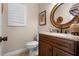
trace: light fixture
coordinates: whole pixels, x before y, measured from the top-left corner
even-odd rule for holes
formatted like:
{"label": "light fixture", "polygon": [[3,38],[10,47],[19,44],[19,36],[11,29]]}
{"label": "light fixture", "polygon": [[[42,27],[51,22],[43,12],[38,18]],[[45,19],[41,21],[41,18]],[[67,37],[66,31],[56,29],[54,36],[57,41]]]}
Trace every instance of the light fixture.
{"label": "light fixture", "polygon": [[72,6],[69,11],[71,15],[72,14],[74,16],[79,16],[79,3],[77,3],[73,5]]}

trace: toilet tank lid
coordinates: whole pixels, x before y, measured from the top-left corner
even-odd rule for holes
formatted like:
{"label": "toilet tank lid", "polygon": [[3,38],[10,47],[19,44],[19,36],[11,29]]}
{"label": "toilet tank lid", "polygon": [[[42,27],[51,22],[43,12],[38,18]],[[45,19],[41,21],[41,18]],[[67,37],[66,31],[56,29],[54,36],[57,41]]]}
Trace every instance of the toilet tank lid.
{"label": "toilet tank lid", "polygon": [[27,45],[38,45],[38,41],[32,41],[27,43],[25,44]]}

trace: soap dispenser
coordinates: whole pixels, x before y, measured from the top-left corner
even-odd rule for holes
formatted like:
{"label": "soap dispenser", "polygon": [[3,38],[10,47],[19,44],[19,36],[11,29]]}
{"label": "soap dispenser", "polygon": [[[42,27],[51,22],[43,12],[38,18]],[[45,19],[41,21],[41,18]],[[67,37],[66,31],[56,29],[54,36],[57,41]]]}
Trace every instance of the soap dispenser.
{"label": "soap dispenser", "polygon": [[53,29],[51,25],[50,28],[50,32],[53,32]]}

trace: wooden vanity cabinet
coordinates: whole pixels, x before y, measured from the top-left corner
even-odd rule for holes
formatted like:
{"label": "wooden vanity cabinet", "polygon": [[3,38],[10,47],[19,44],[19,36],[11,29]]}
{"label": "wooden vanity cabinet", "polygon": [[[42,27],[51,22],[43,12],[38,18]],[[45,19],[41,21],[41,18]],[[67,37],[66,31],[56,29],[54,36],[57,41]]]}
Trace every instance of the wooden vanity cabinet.
{"label": "wooden vanity cabinet", "polygon": [[39,56],[72,56],[79,55],[79,42],[77,41],[70,40],[56,37],[43,34],[39,34]]}
{"label": "wooden vanity cabinet", "polygon": [[39,49],[40,51],[39,55],[42,56],[51,56],[52,54],[52,46],[46,43],[42,42],[40,42],[40,48]]}

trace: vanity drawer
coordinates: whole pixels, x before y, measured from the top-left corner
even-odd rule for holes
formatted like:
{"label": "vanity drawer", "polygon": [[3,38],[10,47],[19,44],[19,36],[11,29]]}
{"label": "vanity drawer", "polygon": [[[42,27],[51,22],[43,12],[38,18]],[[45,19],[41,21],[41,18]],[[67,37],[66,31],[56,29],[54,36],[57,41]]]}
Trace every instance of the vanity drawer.
{"label": "vanity drawer", "polygon": [[73,41],[66,39],[54,37],[49,37],[50,40],[48,40],[55,44],[55,46],[61,49],[63,49],[63,50],[72,54],[74,54],[74,50],[75,46],[74,45],[74,41]]}
{"label": "vanity drawer", "polygon": [[58,48],[54,47],[53,48],[53,56],[72,56],[72,54],[66,52]]}

